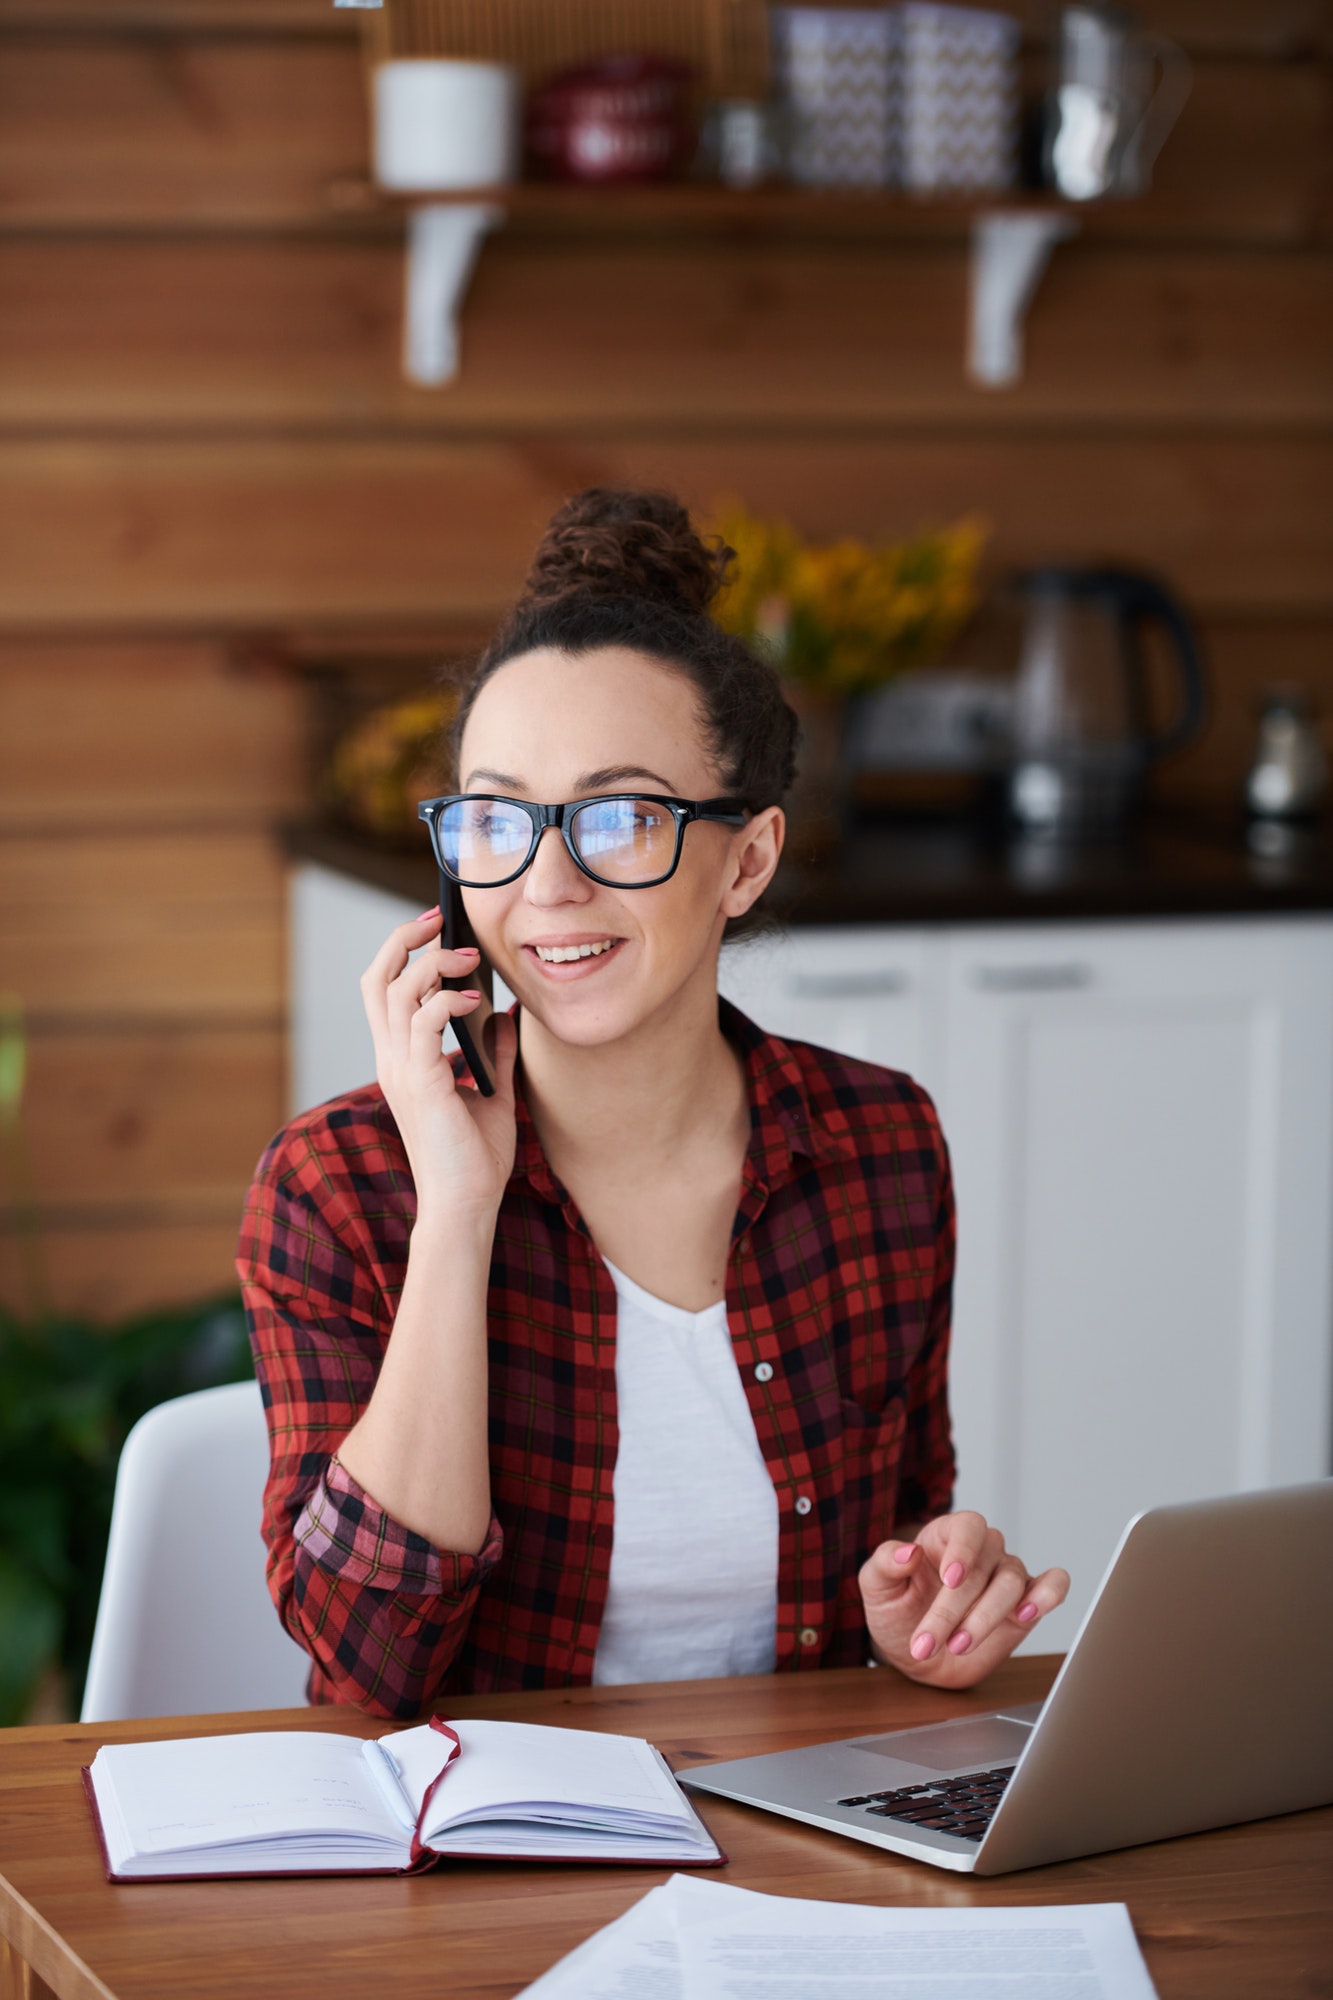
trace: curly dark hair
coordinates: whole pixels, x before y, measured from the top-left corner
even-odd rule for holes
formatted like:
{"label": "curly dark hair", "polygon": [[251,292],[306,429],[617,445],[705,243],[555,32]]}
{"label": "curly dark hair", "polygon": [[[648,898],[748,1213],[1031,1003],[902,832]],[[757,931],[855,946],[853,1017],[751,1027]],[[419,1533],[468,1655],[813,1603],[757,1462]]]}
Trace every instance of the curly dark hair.
{"label": "curly dark hair", "polygon": [[536,551],[521,594],[464,683],[451,735],[456,759],[467,718],[482,687],[505,662],[540,648],[578,655],[609,647],[629,648],[683,674],[695,687],[708,746],[720,770],[723,788],[755,811],[781,803],[794,778],[798,719],[785,701],[776,670],[713,621],[708,612],[736,556],[723,541],[699,535],[682,504],[667,493],[594,487],[572,496],[555,512]]}

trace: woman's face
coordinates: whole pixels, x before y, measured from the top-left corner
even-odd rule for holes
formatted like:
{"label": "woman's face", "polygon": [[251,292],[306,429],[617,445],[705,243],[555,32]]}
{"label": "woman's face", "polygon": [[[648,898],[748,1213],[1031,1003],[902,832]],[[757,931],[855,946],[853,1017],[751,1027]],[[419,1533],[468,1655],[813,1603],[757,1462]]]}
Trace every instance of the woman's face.
{"label": "woman's face", "polygon": [[[560,1041],[595,1046],[632,1033],[674,1002],[693,981],[714,985],[716,956],[725,922],[749,909],[771,877],[782,844],[782,813],[772,807],[739,829],[700,821],[687,827],[676,874],[658,886],[630,890],[600,885],[576,867],[557,829],[545,831],[531,866],[516,880],[500,887],[463,890],[467,911],[482,951],[531,1014]],[[460,788],[552,804],[608,792],[643,790],[697,801],[720,796],[726,786],[705,745],[693,686],[685,676],[627,648],[607,648],[579,656],[541,649],[508,661],[482,688],[469,715],[460,749]],[[578,959],[552,960],[549,953],[581,946],[604,947]]]}

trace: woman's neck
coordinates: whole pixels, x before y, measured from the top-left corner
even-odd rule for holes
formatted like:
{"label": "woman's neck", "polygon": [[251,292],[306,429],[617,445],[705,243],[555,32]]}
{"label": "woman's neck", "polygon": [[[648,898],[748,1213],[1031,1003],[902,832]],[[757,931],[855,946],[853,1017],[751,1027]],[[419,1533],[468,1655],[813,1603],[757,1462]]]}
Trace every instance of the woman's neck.
{"label": "woman's neck", "polygon": [[634,1158],[663,1161],[680,1158],[724,1135],[733,1138],[749,1118],[743,1061],[721,1032],[715,978],[710,975],[690,983],[662,1012],[619,1041],[584,1048],[558,1041],[530,1013],[520,1013],[520,1046],[524,1094],[548,1160],[562,1179],[584,1161],[605,1161],[612,1146],[622,1165]]}

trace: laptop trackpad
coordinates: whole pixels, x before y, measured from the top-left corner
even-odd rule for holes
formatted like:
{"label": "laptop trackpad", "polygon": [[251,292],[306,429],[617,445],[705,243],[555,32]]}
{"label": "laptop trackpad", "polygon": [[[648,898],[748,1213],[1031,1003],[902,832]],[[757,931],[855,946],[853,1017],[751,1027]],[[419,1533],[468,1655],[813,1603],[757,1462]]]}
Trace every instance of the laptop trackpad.
{"label": "laptop trackpad", "polygon": [[934,1726],[859,1739],[844,1745],[852,1747],[932,1770],[946,1772],[1004,1760],[1016,1760],[1026,1744],[1033,1726],[999,1715],[968,1718]]}

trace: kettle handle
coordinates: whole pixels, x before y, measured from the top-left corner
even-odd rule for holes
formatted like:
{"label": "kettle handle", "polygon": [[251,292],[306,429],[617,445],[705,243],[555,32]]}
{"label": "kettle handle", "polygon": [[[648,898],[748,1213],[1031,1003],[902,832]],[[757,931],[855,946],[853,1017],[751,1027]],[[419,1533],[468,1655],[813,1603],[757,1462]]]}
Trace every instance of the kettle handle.
{"label": "kettle handle", "polygon": [[1201,656],[1193,625],[1179,602],[1154,578],[1131,572],[1107,571],[1101,573],[1108,586],[1112,588],[1125,613],[1135,626],[1158,622],[1172,639],[1179,676],[1180,711],[1174,723],[1144,743],[1144,759],[1152,764],[1190,745],[1202,730],[1207,710],[1206,686]]}

